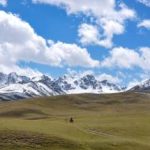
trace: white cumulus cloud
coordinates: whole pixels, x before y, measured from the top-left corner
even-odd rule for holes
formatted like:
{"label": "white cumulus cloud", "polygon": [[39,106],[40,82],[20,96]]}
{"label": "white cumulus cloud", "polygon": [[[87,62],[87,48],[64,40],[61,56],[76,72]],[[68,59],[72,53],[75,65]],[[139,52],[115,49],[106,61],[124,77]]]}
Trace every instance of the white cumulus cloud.
{"label": "white cumulus cloud", "polygon": [[[85,16],[94,18],[95,22],[93,23],[95,24],[92,28],[92,25],[86,23],[86,27],[84,22],[79,28],[78,34],[81,39],[81,43],[89,45],[92,44],[100,45],[108,48],[112,46],[113,44],[112,40],[114,35],[118,35],[124,33],[125,29],[125,21],[136,17],[136,12],[133,10],[129,8],[124,4],[122,3],[118,5],[115,0],[91,0],[93,1],[87,0],[32,0],[34,4],[39,3],[40,3],[52,5],[65,9],[68,15],[73,14],[78,14],[80,13],[85,15]],[[95,34],[96,36],[93,40],[91,39]],[[101,39],[99,39],[99,35],[101,35]]]}
{"label": "white cumulus cloud", "polygon": [[119,47],[112,49],[110,52],[110,56],[109,56],[106,58],[105,59],[102,63],[102,66],[108,67],[112,67],[127,68],[133,68],[131,67],[135,66],[140,63],[140,57],[138,53],[133,50],[126,48],[120,47]]}
{"label": "white cumulus cloud", "polygon": [[146,71],[150,71],[150,47],[143,47],[141,48],[140,49],[141,58],[140,63],[141,68],[145,70]]}
{"label": "white cumulus cloud", "polygon": [[134,67],[138,67],[142,69],[144,71],[150,71],[150,53],[150,47],[142,47],[137,50],[130,49],[122,47],[116,47],[111,50],[109,56],[107,57],[102,61],[101,62],[101,66],[104,67],[109,68],[113,68],[117,67],[122,69],[126,68],[127,69],[133,69]]}
{"label": "white cumulus cloud", "polygon": [[84,23],[80,25],[78,32],[78,36],[80,37],[80,41],[83,45],[94,44],[98,44],[100,40],[100,35],[98,29],[98,27],[96,26]]}
{"label": "white cumulus cloud", "polygon": [[139,2],[143,4],[148,7],[150,7],[150,0],[136,0]]}
{"label": "white cumulus cloud", "polygon": [[144,20],[137,25],[139,28],[142,27],[147,29],[150,30],[150,20],[149,19],[145,19],[147,20]]}
{"label": "white cumulus cloud", "polygon": [[3,11],[0,11],[0,65],[2,69],[2,65],[8,67],[8,65],[11,69],[12,67],[17,68],[18,67],[15,67],[19,61],[32,62],[49,65],[52,66],[60,66],[64,65],[69,66],[78,66],[90,68],[91,67],[95,67],[99,66],[99,61],[92,59],[90,55],[87,50],[87,49],[79,47],[78,45],[74,44],[69,44],[61,42],[55,42],[51,40],[46,40],[42,37],[36,34],[36,33],[32,27],[26,22],[21,19],[17,16],[11,13],[7,13]]}
{"label": "white cumulus cloud", "polygon": [[0,0],[0,5],[5,6],[7,5],[7,0]]}

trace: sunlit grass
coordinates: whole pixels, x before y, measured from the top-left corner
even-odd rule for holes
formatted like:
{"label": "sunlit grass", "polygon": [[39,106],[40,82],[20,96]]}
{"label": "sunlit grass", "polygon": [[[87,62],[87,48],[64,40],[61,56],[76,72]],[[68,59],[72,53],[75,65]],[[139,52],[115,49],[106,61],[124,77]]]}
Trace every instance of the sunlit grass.
{"label": "sunlit grass", "polygon": [[[32,100],[28,100],[15,102],[0,102],[0,148],[6,150],[8,149],[15,150],[19,149],[24,150],[36,149],[43,150],[74,150],[82,149],[89,150],[150,150],[150,99],[149,95],[145,95],[136,93],[128,93],[122,94],[97,95],[91,94],[60,96],[45,98],[40,98]],[[74,117],[74,123],[69,122],[70,117]]]}

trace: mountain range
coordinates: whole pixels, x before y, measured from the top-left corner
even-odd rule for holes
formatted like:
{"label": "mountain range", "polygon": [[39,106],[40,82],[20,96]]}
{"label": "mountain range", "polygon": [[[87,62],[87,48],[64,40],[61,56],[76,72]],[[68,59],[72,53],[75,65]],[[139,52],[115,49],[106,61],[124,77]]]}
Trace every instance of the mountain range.
{"label": "mountain range", "polygon": [[130,89],[130,91],[141,92],[147,93],[148,92],[149,94],[150,90],[150,79],[146,80],[141,82],[141,83],[134,86]]}
{"label": "mountain range", "polygon": [[[50,77],[45,75],[37,76],[33,77],[21,76],[14,72],[9,74],[0,73],[0,100],[13,100],[31,98],[31,97],[48,96],[61,95],[68,94],[89,93],[98,93],[96,94],[105,93],[113,93],[122,92],[126,91],[126,88],[123,88],[120,86],[110,82],[107,80],[101,80],[97,79],[94,75],[90,74],[82,75],[83,76],[75,75],[65,75],[61,77],[54,79]],[[148,91],[150,88],[150,80],[148,80],[143,83],[135,86],[128,90],[133,91]]]}

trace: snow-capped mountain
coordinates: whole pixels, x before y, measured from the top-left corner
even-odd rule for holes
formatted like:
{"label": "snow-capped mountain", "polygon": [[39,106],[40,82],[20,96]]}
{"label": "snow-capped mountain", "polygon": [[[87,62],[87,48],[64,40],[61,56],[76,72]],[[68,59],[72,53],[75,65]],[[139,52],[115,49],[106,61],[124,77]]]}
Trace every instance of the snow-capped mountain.
{"label": "snow-capped mountain", "polygon": [[89,74],[80,76],[78,75],[65,75],[56,79],[52,79],[51,77],[44,75],[30,78],[26,76],[21,76],[16,73],[11,73],[7,75],[7,74],[0,73],[0,99],[3,100],[9,100],[27,98],[40,96],[44,96],[59,95],[65,94],[86,93],[108,93],[121,92],[123,89],[119,86],[109,82],[107,80],[101,81],[100,81],[93,75]]}
{"label": "snow-capped mountain", "polygon": [[78,93],[112,93],[117,92],[123,90],[120,87],[112,83],[110,83],[106,80],[102,81],[100,81],[93,76],[95,75],[91,75],[89,74],[87,75],[82,76],[74,75],[66,75],[55,80],[55,84],[56,82],[65,92],[65,93],[69,94]]}
{"label": "snow-capped mountain", "polygon": [[147,80],[146,80],[136,85],[130,89],[128,90],[130,91],[143,92],[150,92],[150,79],[149,79]]}

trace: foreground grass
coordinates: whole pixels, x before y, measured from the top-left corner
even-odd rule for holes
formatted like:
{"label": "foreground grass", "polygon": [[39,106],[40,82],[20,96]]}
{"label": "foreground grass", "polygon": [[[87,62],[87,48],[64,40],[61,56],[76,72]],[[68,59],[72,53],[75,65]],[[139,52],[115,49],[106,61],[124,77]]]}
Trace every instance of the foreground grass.
{"label": "foreground grass", "polygon": [[[150,96],[145,94],[135,93],[121,93],[119,94],[98,95],[90,94],[76,95],[60,96],[44,98],[40,98],[15,102],[0,102],[0,149],[3,150],[35,150],[33,149],[42,150],[134,150],[150,150]],[[71,116],[76,121],[72,124],[68,121]]]}

